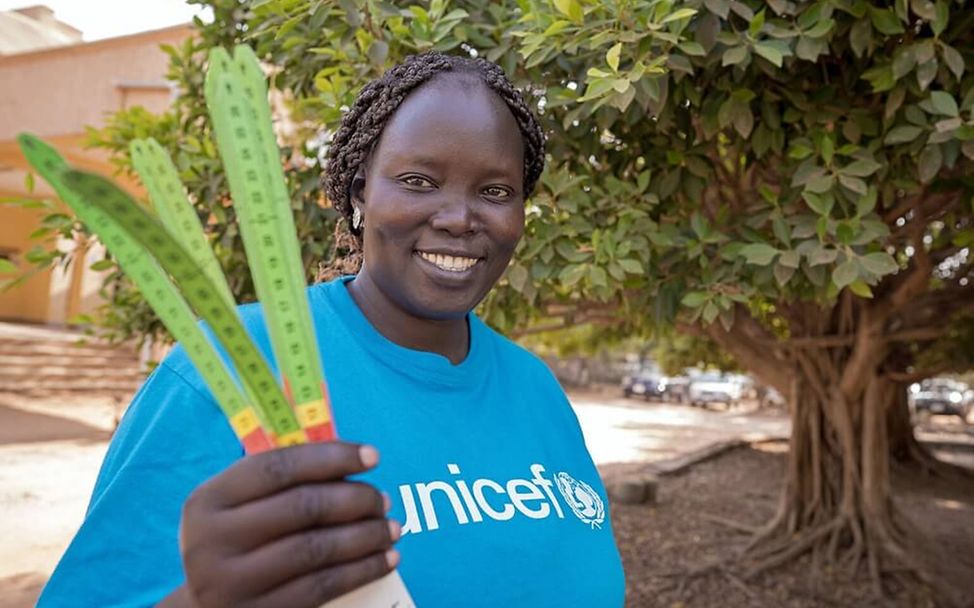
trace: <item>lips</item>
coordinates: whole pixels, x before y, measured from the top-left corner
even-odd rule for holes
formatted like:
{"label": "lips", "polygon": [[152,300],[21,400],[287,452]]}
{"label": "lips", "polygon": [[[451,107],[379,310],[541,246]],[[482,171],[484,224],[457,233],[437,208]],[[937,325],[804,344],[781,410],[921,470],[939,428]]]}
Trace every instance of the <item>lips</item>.
{"label": "lips", "polygon": [[419,257],[440,269],[448,272],[461,273],[468,271],[480,262],[481,258],[457,254],[451,254],[422,251],[417,250],[416,252]]}

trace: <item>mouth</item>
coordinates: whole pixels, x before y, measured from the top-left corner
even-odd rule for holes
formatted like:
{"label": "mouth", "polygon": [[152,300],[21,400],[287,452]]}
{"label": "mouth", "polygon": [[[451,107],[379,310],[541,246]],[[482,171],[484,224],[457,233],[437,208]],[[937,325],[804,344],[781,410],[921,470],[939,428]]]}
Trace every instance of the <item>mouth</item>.
{"label": "mouth", "polygon": [[421,251],[417,250],[416,253],[420,258],[439,269],[448,272],[459,274],[465,273],[470,270],[480,262],[482,258]]}

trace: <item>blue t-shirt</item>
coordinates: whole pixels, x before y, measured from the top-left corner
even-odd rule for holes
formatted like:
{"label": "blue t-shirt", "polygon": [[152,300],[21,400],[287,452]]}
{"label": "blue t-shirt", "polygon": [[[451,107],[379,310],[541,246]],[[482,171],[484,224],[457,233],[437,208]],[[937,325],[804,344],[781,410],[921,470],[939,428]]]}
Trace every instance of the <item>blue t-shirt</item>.
{"label": "blue t-shirt", "polygon": [[[375,445],[381,453],[380,465],[360,478],[389,493],[393,506],[390,516],[404,524],[399,571],[419,607],[622,606],[624,599],[624,576],[612,532],[604,488],[586,448],[576,417],[556,380],[541,361],[469,315],[470,349],[465,361],[455,366],[441,355],[402,348],[379,334],[357,307],[345,287],[346,279],[313,286],[308,291],[338,433],[343,439]],[[126,413],[103,463],[85,520],[41,596],[38,606],[152,606],[184,582],[178,543],[181,505],[197,485],[228,467],[243,455],[240,444],[183,350],[177,347],[146,381]],[[242,319],[261,351],[271,353],[258,304],[240,307]]]}

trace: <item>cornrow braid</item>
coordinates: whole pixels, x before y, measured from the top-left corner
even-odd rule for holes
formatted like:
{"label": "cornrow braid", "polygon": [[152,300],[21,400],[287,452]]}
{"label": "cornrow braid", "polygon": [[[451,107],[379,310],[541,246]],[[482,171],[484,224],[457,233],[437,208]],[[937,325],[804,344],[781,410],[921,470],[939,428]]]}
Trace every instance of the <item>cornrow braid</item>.
{"label": "cornrow braid", "polygon": [[328,151],[325,184],[326,195],[342,215],[353,234],[359,237],[359,231],[352,223],[351,185],[358,169],[371,153],[385,126],[407,96],[413,91],[439,74],[453,72],[475,75],[504,101],[512,113],[520,129],[524,145],[524,197],[529,196],[543,171],[545,136],[535,116],[518,90],[514,88],[500,67],[484,59],[448,55],[433,51],[410,56],[364,87],[353,105],[343,118],[341,126],[334,135]]}

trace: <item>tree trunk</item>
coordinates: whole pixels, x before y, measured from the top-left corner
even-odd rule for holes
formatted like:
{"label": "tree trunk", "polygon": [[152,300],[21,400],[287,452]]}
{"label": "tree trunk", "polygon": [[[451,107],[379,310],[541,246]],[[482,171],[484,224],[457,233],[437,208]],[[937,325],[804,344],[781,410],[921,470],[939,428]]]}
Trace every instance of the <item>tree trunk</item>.
{"label": "tree trunk", "polygon": [[889,444],[891,457],[895,463],[908,463],[914,459],[915,449],[922,449],[915,437],[908,401],[908,387],[900,383],[893,395],[893,401],[888,409],[887,425],[889,433]]}
{"label": "tree trunk", "polygon": [[827,351],[799,356],[800,364],[795,373],[789,400],[792,426],[785,486],[776,516],[751,542],[745,555],[753,559],[750,571],[753,575],[811,552],[814,572],[827,562],[836,570],[853,572],[866,563],[877,594],[882,595],[884,578],[909,572],[950,596],[944,581],[935,580],[924,567],[919,538],[908,521],[900,515],[893,502],[890,484],[890,456],[889,423],[904,388],[873,371],[860,398],[852,401],[847,399],[839,388],[839,373]]}

